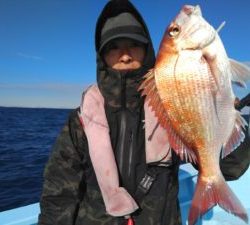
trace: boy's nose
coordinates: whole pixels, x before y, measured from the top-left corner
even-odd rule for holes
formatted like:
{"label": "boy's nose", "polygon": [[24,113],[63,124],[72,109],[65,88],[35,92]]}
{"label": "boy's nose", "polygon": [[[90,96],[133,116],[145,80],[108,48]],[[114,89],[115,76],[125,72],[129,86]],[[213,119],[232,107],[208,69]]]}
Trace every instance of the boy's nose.
{"label": "boy's nose", "polygon": [[129,51],[125,49],[123,50],[122,50],[120,58],[120,62],[126,63],[130,63],[132,61],[132,57],[129,52]]}

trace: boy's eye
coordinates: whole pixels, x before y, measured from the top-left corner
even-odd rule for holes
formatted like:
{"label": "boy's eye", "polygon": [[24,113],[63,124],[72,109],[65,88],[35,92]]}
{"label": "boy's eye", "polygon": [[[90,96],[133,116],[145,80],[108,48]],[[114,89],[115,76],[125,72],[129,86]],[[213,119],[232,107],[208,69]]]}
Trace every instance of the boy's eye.
{"label": "boy's eye", "polygon": [[138,42],[135,42],[135,41],[131,43],[130,47],[136,48],[137,47],[142,47],[143,49],[144,45],[142,43]]}
{"label": "boy's eye", "polygon": [[109,45],[108,48],[109,50],[118,49],[118,45],[114,43],[113,43]]}
{"label": "boy's eye", "polygon": [[113,50],[118,49],[118,45],[114,42],[112,43],[108,43],[105,48],[104,51],[107,52],[111,50]]}
{"label": "boy's eye", "polygon": [[138,46],[142,46],[142,44],[138,42],[133,42],[132,45],[137,47]]}
{"label": "boy's eye", "polygon": [[106,54],[110,52],[111,51],[122,49],[127,49],[131,48],[129,49],[136,48],[145,48],[145,45],[139,42],[130,40],[129,41],[127,40],[124,41],[124,39],[120,39],[118,40],[112,41],[106,44],[104,48],[102,53]]}

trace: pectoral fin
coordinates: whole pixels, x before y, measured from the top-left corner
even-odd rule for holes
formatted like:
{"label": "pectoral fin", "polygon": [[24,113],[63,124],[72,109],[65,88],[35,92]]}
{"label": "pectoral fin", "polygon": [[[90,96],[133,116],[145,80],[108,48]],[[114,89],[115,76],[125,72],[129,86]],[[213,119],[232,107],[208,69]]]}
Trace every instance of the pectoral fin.
{"label": "pectoral fin", "polygon": [[229,59],[231,68],[232,76],[231,80],[237,84],[242,87],[246,87],[246,81],[250,80],[250,67],[245,64],[232,59]]}

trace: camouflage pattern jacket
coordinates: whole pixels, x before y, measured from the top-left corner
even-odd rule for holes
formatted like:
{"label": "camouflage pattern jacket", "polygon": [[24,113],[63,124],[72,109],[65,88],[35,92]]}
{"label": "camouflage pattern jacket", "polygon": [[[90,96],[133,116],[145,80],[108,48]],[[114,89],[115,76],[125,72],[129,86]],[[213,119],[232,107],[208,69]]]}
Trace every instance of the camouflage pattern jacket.
{"label": "camouflage pattern jacket", "polygon": [[[58,137],[49,160],[46,166],[44,174],[44,182],[43,191],[40,202],[41,206],[41,213],[39,216],[39,225],[119,225],[124,224],[124,219],[112,217],[106,214],[104,204],[102,198],[95,176],[88,153],[88,143],[85,134],[84,134],[78,117],[77,110],[74,110],[69,117],[69,119]],[[149,192],[140,203],[140,209],[133,216],[136,225],[180,225],[181,221],[178,200],[177,196],[178,192],[178,171],[179,163],[177,159],[171,167],[167,168],[163,173],[159,175]],[[245,142],[235,151],[223,160],[221,162],[221,168],[224,175],[227,180],[233,180],[238,178],[245,172],[249,165],[250,152],[249,150],[250,142],[248,137]]]}

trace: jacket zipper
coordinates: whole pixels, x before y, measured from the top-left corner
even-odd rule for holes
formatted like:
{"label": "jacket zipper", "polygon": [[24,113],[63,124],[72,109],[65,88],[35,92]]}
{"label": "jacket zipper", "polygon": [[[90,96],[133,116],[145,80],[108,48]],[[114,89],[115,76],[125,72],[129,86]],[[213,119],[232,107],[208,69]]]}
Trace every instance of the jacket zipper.
{"label": "jacket zipper", "polygon": [[128,175],[130,178],[131,170],[131,166],[130,165],[132,164],[132,160],[133,156],[132,158],[133,154],[133,133],[131,130],[130,134],[129,143],[129,162]]}
{"label": "jacket zipper", "polygon": [[126,98],[125,87],[125,77],[124,75],[120,73],[121,79],[121,88],[122,86],[121,93],[121,120],[119,136],[121,145],[120,148],[120,152],[119,157],[120,155],[119,162],[119,166],[118,164],[121,173],[123,173],[123,166],[124,162],[123,158],[125,149],[124,143],[125,144],[126,125],[126,115],[125,111],[126,107],[126,101],[125,103]]}

